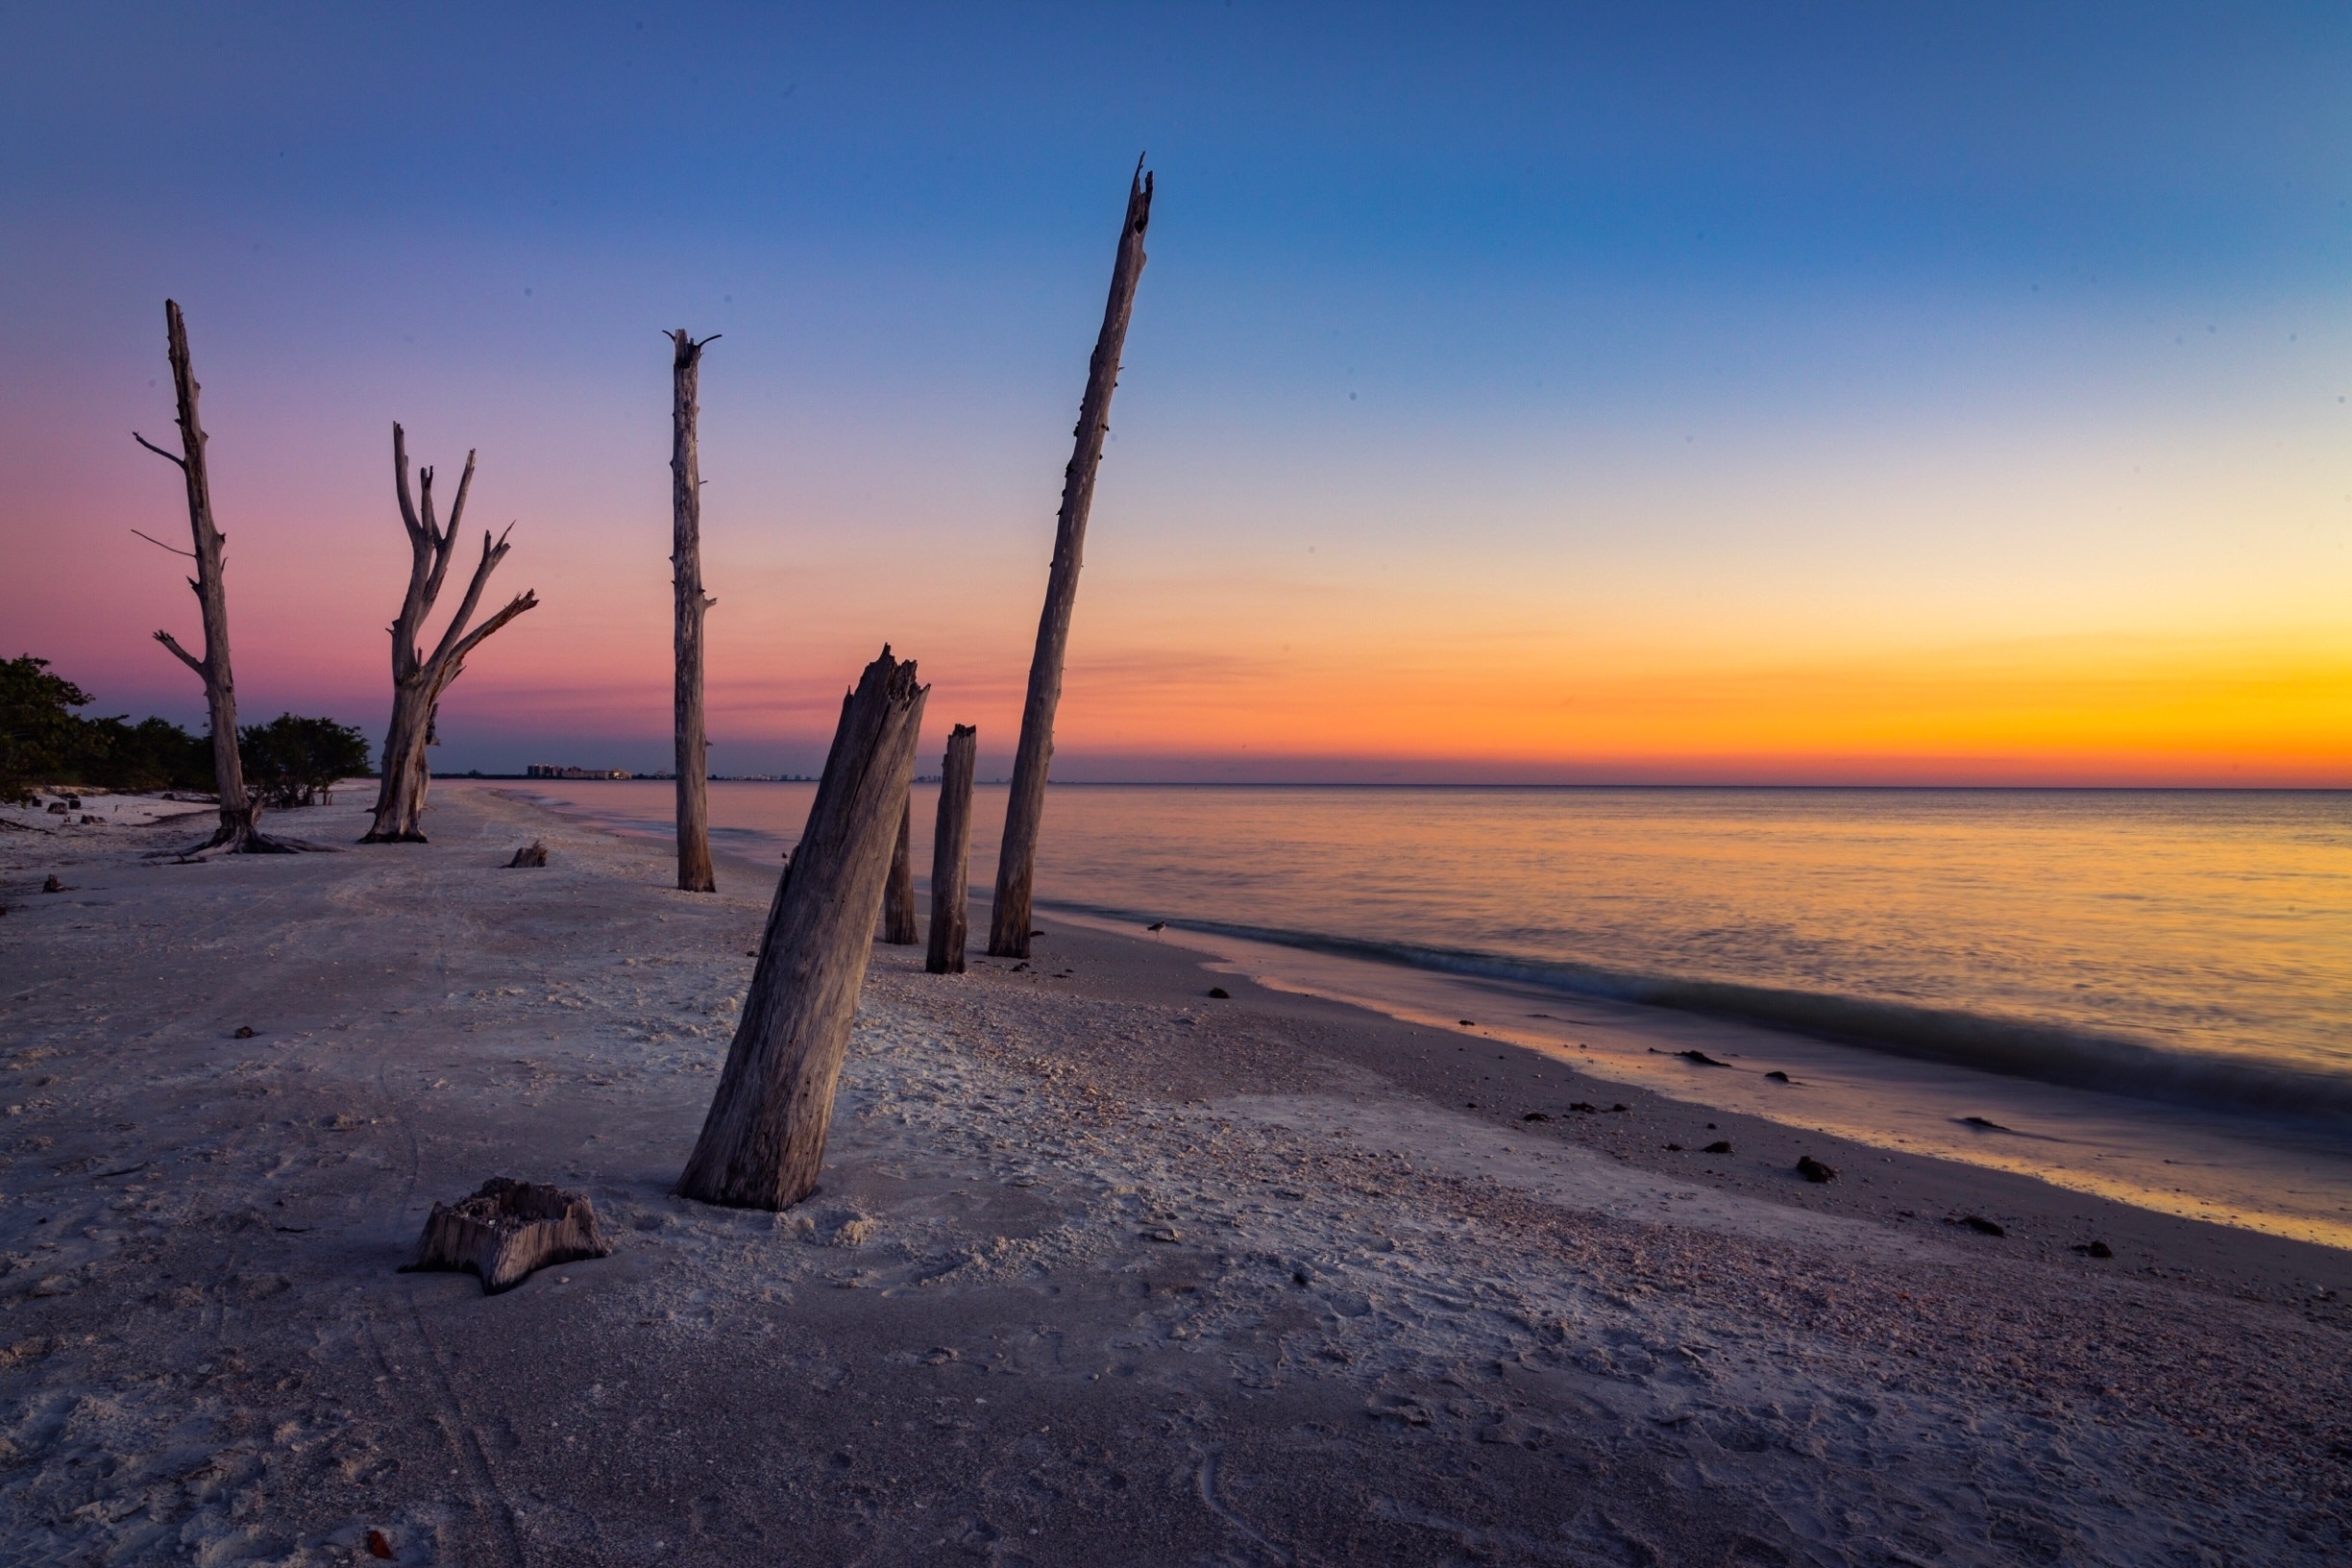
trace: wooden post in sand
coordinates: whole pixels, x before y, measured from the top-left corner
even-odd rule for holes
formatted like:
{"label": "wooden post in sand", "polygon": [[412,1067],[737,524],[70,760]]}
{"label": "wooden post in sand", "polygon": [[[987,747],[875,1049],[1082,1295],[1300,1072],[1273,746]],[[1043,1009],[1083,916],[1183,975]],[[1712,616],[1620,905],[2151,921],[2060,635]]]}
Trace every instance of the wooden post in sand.
{"label": "wooden post in sand", "polygon": [[704,720],[703,617],[716,600],[705,597],[700,576],[698,453],[697,436],[698,359],[709,338],[697,342],[682,328],[670,333],[674,343],[674,517],[675,825],[678,888],[686,892],[714,892],[715,882],[708,837],[706,736]]}
{"label": "wooden post in sand", "polygon": [[257,827],[261,803],[248,793],[242,775],[225,600],[223,537],[215,527],[209,492],[207,441],[198,411],[199,383],[194,380],[184,316],[176,302],[166,300],[167,354],[174,380],[182,453],[177,455],[133,433],[137,444],[178,465],[183,472],[193,544],[192,557],[197,575],[189,582],[199,600],[204,639],[204,656],[191,655],[165,630],[157,630],[154,637],[202,679],[208,701],[220,823],[211,838],[192,853],[221,849],[231,853],[282,852],[291,847],[261,837]]}
{"label": "wooden post in sand", "polygon": [[976,760],[976,727],[957,724],[948,739],[943,764],[935,837],[935,857],[931,878],[932,915],[925,969],[933,974],[965,973],[968,922],[968,866],[970,836],[970,810]]}
{"label": "wooden post in sand", "polygon": [[1144,257],[1143,243],[1153,192],[1152,176],[1141,171],[1140,162],[1131,187],[1106,309],[1080,410],[1073,458],[1067,468],[1047,590],[1029,678],[998,865],[988,952],[993,957],[1028,957],[1035,859],[1085,533],[1107,429],[1107,417]]}
{"label": "wooden post in sand", "polygon": [[715,1097],[677,1189],[682,1196],[725,1206],[780,1210],[808,1195],[817,1185],[838,1076],[870,954],[897,821],[903,815],[925,698],[913,662],[895,662],[886,646],[847,698],[805,828],[769,915],[754,974]]}
{"label": "wooden post in sand", "polygon": [[896,835],[895,846],[886,884],[881,940],[890,945],[913,945],[919,940],[911,865],[911,794],[906,810],[902,813]]}

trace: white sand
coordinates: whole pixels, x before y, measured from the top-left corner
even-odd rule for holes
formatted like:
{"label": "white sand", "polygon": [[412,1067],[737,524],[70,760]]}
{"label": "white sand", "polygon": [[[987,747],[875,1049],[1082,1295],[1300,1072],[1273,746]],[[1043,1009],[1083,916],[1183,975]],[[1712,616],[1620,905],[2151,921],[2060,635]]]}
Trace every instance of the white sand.
{"label": "white sand", "polygon": [[[712,1210],[668,1197],[724,1054],[768,890],[728,867],[718,898],[671,892],[661,857],[479,790],[439,789],[430,845],[159,868],[136,856],[181,828],[63,827],[0,835],[0,1561],[355,1562],[379,1529],[404,1562],[2340,1562],[2352,1557],[2352,1350],[2345,1255],[2123,1211],[2003,1176],[1897,1157],[1821,1190],[1790,1179],[1775,1132],[1721,1115],[1742,1155],[1684,1167],[1656,1150],[1685,1106],[1529,1125],[1515,1115],[1528,1094],[1632,1093],[1365,1014],[1244,988],[1216,1003],[1188,955],[1055,927],[1032,971],[925,977],[918,950],[877,949],[819,1198],[783,1216]],[[427,1207],[500,1173],[584,1187],[623,1248],[487,1299],[469,1277],[396,1275]],[[363,814],[348,805],[271,819],[305,839],[355,840]],[[2013,1234],[1997,1240],[1941,1222],[1956,1211],[1997,1212]],[[2110,1264],[2065,1250],[2084,1224],[2118,1240]],[[547,871],[500,869],[531,837],[554,849]]]}

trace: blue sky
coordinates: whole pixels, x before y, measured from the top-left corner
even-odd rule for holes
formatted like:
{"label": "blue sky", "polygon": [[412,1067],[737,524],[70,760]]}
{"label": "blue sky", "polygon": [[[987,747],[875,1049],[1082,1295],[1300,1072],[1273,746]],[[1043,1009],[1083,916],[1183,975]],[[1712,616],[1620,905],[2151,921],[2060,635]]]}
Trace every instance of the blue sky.
{"label": "blue sky", "polygon": [[[1216,753],[1218,725],[1280,729],[1282,673],[1376,670],[1401,693],[1488,653],[1553,671],[1759,671],[1794,644],[1825,669],[2103,637],[2166,641],[2174,664],[2278,632],[2299,669],[2342,648],[2352,373],[2352,12],[2320,7],[1318,7],[1237,2],[1117,8],[413,8],[0,6],[0,519],[37,569],[0,588],[0,622],[114,704],[192,718],[200,704],[144,633],[184,611],[169,565],[126,536],[171,521],[168,487],[122,432],[159,425],[159,299],[188,306],[231,530],[246,700],[380,723],[380,625],[401,548],[382,475],[389,420],[451,466],[483,449],[482,504],[519,522],[512,572],[549,605],[486,649],[453,700],[445,766],[502,766],[554,746],[647,767],[662,754],[667,326],[716,333],[704,391],[719,708],[745,766],[805,766],[834,692],[884,635],[919,649],[991,740],[1008,740],[1062,465],[1126,173],[1147,149],[1161,191],[1081,611],[1071,763]],[[1176,747],[1139,722],[1164,698],[1197,715]]]}

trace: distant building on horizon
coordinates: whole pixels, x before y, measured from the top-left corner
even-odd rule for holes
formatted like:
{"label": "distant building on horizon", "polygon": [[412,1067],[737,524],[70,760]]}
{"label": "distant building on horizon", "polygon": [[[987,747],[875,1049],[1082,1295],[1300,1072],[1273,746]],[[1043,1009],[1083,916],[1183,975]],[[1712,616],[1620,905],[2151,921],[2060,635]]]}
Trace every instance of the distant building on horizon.
{"label": "distant building on horizon", "polygon": [[535,764],[527,766],[526,777],[577,780],[626,780],[634,776],[628,770],[592,769],[561,765]]}

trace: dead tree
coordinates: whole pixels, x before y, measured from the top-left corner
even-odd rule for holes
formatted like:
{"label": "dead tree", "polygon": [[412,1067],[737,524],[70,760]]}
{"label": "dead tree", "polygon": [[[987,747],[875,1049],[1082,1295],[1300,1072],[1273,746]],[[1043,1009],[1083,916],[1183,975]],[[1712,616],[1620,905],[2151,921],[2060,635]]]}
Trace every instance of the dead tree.
{"label": "dead tree", "polygon": [[1138,162],[1117,250],[1105,315],[1091,361],[1076,428],[1074,455],[1067,467],[1047,589],[1029,678],[997,870],[989,952],[992,957],[1028,957],[1035,861],[1085,533],[1107,429],[1107,417],[1139,281],[1145,259],[1143,245],[1154,184]]}
{"label": "dead tree", "polygon": [[219,824],[209,841],[188,852],[282,853],[295,846],[267,839],[257,830],[261,802],[246,791],[237,745],[237,724],[225,598],[223,537],[215,527],[209,491],[207,442],[199,415],[199,383],[195,380],[183,313],[175,301],[166,300],[167,353],[175,385],[182,454],[176,455],[134,433],[138,445],[178,465],[183,472],[192,537],[192,552],[197,574],[189,582],[200,602],[204,656],[191,655],[167,630],[157,630],[154,637],[202,679],[208,705],[216,791],[219,800]]}
{"label": "dead tree", "polygon": [[965,973],[968,921],[968,866],[970,836],[970,810],[976,760],[976,728],[970,725],[956,725],[950,733],[943,761],[931,880],[932,915],[925,969],[934,974]]}
{"label": "dead tree", "polygon": [[927,687],[918,685],[914,661],[897,662],[886,647],[847,697],[808,821],[771,908],[742,1017],[703,1127],[676,1189],[682,1196],[725,1206],[780,1210],[810,1194],[817,1185],[837,1081],[870,951],[896,824],[904,813]]}
{"label": "dead tree", "polygon": [[882,921],[882,942],[894,945],[911,945],[919,942],[911,864],[911,796],[898,826],[895,847],[886,884]]}
{"label": "dead tree", "polygon": [[682,328],[670,334],[674,342],[674,690],[677,884],[682,891],[714,892],[715,882],[708,835],[706,737],[704,716],[703,617],[716,600],[704,596],[700,574],[698,457],[697,437],[698,363],[706,339],[697,342]]}
{"label": "dead tree", "polygon": [[371,827],[360,843],[426,843],[420,824],[429,781],[427,747],[431,744],[437,704],[444,691],[462,672],[466,658],[481,642],[538,602],[533,591],[525,591],[472,631],[467,630],[490,577],[510,548],[503,532],[495,539],[485,529],[481,555],[459,606],[429,656],[422,651],[423,631],[450,569],[476,465],[476,453],[470,451],[445,527],[437,522],[432,494],[433,469],[422,468],[416,497],[412,500],[404,430],[397,422],[392,429],[397,498],[413,554],[408,587],[391,633],[394,699],[381,757],[381,782]]}

